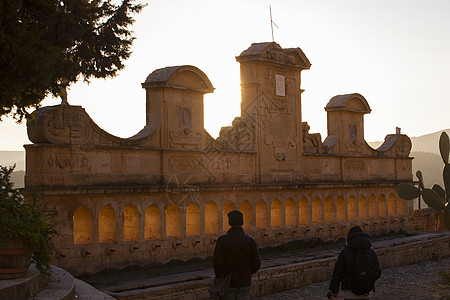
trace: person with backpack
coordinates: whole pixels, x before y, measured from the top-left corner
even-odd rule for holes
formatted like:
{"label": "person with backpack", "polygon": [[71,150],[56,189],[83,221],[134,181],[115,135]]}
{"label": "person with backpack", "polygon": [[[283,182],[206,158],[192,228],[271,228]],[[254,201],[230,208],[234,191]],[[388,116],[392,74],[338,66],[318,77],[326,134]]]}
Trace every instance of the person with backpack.
{"label": "person with backpack", "polygon": [[339,292],[339,284],[344,298],[345,299],[370,299],[375,287],[375,282],[381,275],[381,270],[377,254],[372,247],[371,235],[363,232],[360,226],[354,226],[349,231],[347,237],[347,244],[340,252],[332,275],[327,296],[330,300],[337,296]]}

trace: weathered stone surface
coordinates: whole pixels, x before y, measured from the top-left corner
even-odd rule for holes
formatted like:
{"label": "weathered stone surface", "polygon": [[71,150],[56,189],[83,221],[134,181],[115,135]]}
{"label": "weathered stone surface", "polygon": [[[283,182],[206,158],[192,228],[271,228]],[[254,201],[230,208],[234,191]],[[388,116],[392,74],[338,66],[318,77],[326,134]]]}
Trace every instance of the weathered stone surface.
{"label": "weathered stone surface", "polygon": [[260,246],[275,246],[298,240],[313,238],[336,240],[346,235],[349,226],[360,225],[370,233],[407,232],[412,230],[413,205],[398,197],[396,187],[398,182],[412,182],[410,148],[410,139],[399,131],[389,137],[380,149],[371,149],[364,140],[364,115],[370,112],[370,106],[361,94],[342,95],[332,98],[326,108],[328,119],[328,136],[323,143],[319,134],[311,133],[301,114],[301,71],[310,69],[311,64],[300,48],[285,49],[273,42],[253,45],[236,58],[241,66],[242,101],[240,115],[214,139],[204,129],[203,95],[215,90],[205,73],[193,66],[168,67],[152,72],[141,86],[146,90],[146,126],[136,135],[128,139],[118,138],[99,128],[82,107],[66,105],[45,107],[37,111],[27,127],[32,145],[26,145],[26,166],[25,192],[39,191],[39,198],[58,210],[57,228],[60,234],[55,240],[58,255],[53,259],[55,264],[75,274],[95,273],[105,269],[169,261],[173,259],[185,260],[195,257],[203,258],[212,254],[215,240],[228,229],[226,213],[238,208],[244,212],[244,229],[254,236]]}

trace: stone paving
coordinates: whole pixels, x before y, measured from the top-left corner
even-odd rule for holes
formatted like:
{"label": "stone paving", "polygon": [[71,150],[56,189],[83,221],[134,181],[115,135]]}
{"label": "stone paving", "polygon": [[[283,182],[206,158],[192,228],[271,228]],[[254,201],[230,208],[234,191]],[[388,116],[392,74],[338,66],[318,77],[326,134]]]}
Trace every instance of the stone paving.
{"label": "stone paving", "polygon": [[[450,271],[450,257],[439,260],[427,261],[416,264],[390,268],[382,270],[382,275],[376,284],[376,291],[373,295],[372,300],[393,300],[412,299],[416,300],[425,299],[450,299],[450,285],[443,283],[439,273],[444,270]],[[326,281],[287,291],[267,296],[256,298],[258,300],[276,300],[280,299],[287,300],[318,300],[326,299],[326,294],[328,289],[329,281]],[[335,298],[336,300],[343,298]]]}

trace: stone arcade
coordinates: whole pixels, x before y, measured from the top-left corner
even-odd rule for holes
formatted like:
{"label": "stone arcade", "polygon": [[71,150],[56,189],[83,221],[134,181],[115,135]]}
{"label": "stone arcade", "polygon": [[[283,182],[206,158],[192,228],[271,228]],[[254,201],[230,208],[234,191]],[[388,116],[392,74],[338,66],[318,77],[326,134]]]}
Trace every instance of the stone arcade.
{"label": "stone arcade", "polygon": [[384,144],[379,149],[372,149],[364,140],[364,115],[372,111],[366,99],[360,94],[339,95],[332,98],[325,107],[328,121],[328,135],[323,142],[319,133],[309,133],[309,125],[302,120],[301,91],[301,71],[310,69],[311,64],[300,48],[284,49],[272,42],[253,44],[235,59],[240,63],[242,92],[241,113],[229,127],[223,127],[218,138],[214,140],[204,129],[203,95],[215,90],[207,76],[195,66],[166,67],[152,72],[142,85],[146,92],[146,126],[136,135],[127,139],[118,138],[104,131],[95,124],[82,107],[65,104],[42,108],[35,113],[35,119],[28,123],[28,135],[33,144],[26,146],[26,191],[39,190],[40,199],[57,208],[58,215],[55,264],[75,274],[94,273],[109,268],[116,268],[197,257],[203,258],[212,255],[216,238],[228,229],[226,213],[239,208],[244,214],[244,227],[257,241],[260,247],[281,245],[291,241],[315,238],[335,240],[345,235],[350,226],[358,224],[371,234],[412,229],[413,204],[398,197],[395,186],[400,182],[412,182],[411,140],[399,132],[386,136]]}

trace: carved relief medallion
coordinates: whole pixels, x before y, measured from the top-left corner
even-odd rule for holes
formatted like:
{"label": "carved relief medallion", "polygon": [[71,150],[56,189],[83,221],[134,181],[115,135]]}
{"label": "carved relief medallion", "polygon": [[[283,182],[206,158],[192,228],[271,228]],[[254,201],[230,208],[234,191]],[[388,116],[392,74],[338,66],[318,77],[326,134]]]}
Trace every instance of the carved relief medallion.
{"label": "carved relief medallion", "polygon": [[65,144],[84,144],[88,142],[90,137],[90,123],[83,110],[83,115],[80,111],[73,109],[61,109],[57,110],[54,110],[49,117],[46,129],[51,142]]}

